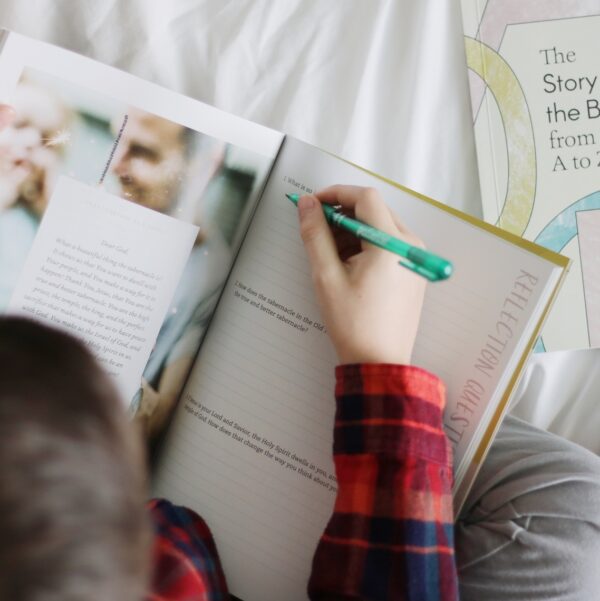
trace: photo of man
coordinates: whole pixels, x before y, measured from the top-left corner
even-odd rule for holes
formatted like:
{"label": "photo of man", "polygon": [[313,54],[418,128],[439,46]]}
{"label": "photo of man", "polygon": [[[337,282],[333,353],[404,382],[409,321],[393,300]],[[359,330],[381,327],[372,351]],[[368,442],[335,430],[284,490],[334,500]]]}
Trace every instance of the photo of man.
{"label": "photo of man", "polygon": [[[215,305],[232,257],[231,250],[219,229],[204,222],[203,205],[197,201],[205,196],[206,189],[223,167],[225,159],[225,144],[213,139],[197,139],[190,130],[180,125],[135,109],[128,109],[127,120],[111,165],[112,171],[118,178],[119,194],[133,202],[154,210],[191,221],[201,228],[168,313],[145,371],[141,388],[135,400],[133,410],[151,439],[159,435],[174,408],[184,380],[190,368]],[[188,179],[184,176],[193,164],[194,176]],[[114,121],[112,128],[116,132],[120,124]]]}

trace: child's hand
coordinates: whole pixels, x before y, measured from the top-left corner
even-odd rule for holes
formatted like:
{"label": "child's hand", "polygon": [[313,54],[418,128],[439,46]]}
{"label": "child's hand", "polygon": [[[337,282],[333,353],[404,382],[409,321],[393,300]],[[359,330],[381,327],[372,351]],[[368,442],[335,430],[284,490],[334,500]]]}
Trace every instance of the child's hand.
{"label": "child's hand", "polygon": [[376,190],[351,186],[332,186],[312,196],[303,196],[299,202],[299,209],[301,233],[312,269],[313,280],[325,324],[342,363],[410,363],[411,356],[418,326],[426,283],[424,279],[398,264],[399,256],[358,240],[348,233],[335,228],[333,234],[325,218],[318,201],[342,205],[344,211],[357,219],[414,245],[422,246],[421,241],[408,231],[388,208]]}

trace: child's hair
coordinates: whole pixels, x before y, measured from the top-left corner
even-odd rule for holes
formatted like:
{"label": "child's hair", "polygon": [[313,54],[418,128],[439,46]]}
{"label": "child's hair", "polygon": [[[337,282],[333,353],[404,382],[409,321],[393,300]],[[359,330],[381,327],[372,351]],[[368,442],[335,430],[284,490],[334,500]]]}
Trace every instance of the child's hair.
{"label": "child's hair", "polygon": [[132,426],[114,388],[83,344],[63,333],[24,319],[0,317],[0,601],[134,601],[145,597],[149,572],[150,527],[145,509],[146,477],[141,441]]}

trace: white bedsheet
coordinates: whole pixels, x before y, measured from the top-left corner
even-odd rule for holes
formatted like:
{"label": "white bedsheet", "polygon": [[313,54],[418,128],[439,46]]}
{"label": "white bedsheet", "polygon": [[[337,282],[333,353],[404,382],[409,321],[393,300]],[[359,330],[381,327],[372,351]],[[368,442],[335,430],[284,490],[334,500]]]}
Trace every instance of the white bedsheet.
{"label": "white bedsheet", "polygon": [[[170,0],[36,0],[1,0],[0,26],[67,47],[228,111],[301,138],[472,214],[480,215],[479,193],[458,0]],[[600,411],[594,392],[600,379],[599,357],[596,351],[536,356],[530,363],[523,399],[517,410],[537,424],[600,451]]]}

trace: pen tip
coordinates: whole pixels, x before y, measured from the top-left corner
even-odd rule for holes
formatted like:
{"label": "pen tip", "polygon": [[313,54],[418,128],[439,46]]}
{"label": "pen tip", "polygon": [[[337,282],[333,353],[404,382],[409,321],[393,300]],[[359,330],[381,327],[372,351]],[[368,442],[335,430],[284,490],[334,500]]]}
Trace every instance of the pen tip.
{"label": "pen tip", "polygon": [[295,204],[297,205],[300,196],[297,194],[292,194],[286,193],[286,197]]}

